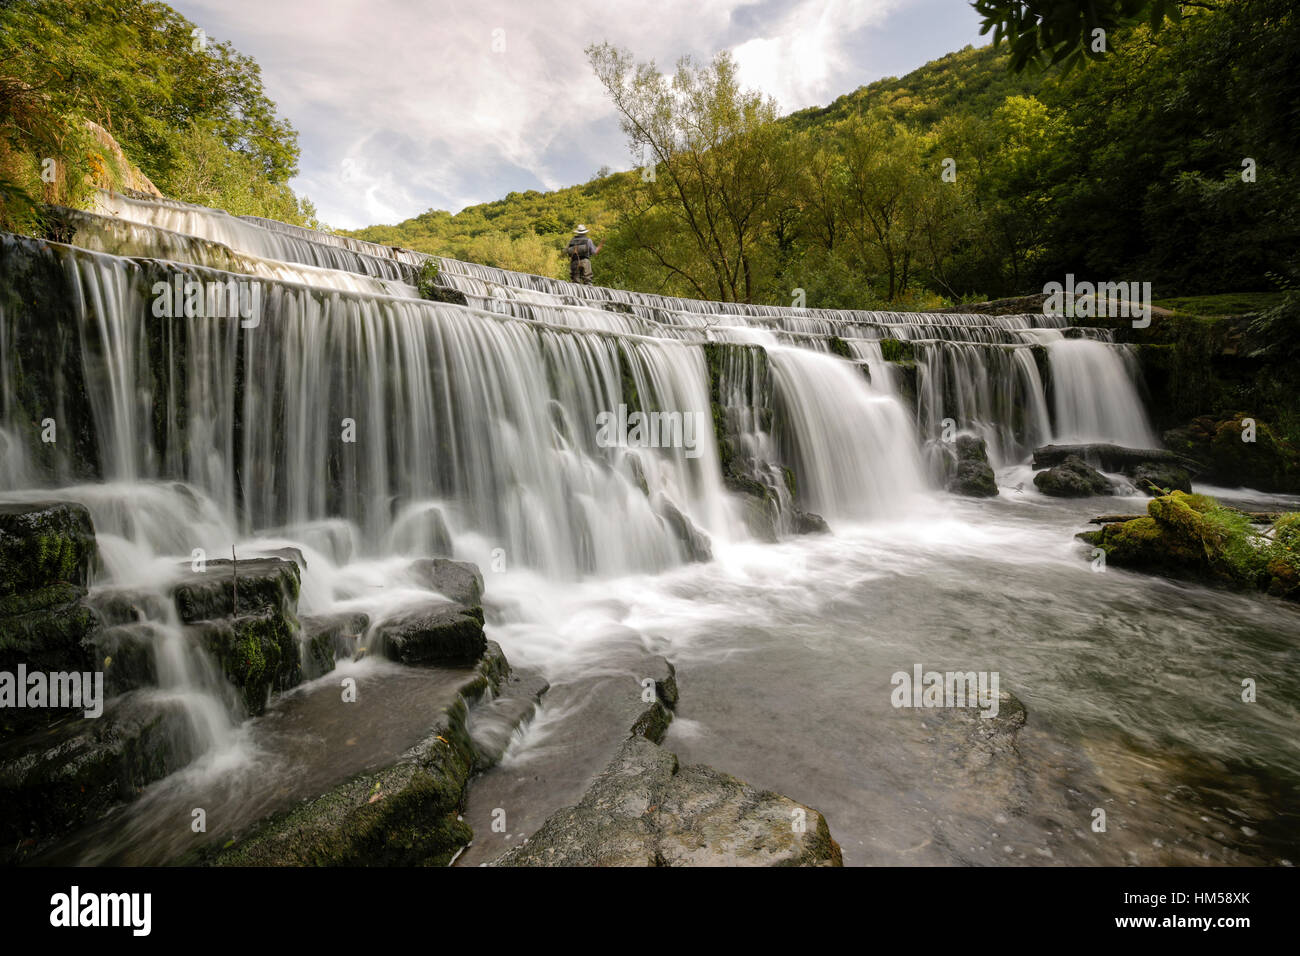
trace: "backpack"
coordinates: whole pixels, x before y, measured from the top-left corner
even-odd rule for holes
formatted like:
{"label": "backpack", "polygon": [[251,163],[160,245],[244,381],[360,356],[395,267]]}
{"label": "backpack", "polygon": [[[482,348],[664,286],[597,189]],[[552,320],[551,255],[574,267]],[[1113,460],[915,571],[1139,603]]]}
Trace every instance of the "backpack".
{"label": "backpack", "polygon": [[567,250],[572,262],[585,257],[589,257],[590,241],[587,235],[570,239]]}

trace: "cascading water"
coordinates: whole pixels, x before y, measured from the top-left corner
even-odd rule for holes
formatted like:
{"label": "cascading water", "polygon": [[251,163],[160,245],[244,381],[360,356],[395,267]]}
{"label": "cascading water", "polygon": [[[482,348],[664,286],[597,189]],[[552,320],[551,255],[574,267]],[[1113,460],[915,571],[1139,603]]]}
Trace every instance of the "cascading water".
{"label": "cascading water", "polygon": [[[362,611],[378,622],[412,599],[406,570],[413,558],[444,554],[511,569],[489,579],[490,629],[509,654],[557,679],[567,666],[599,669],[599,643],[634,632],[647,647],[674,631],[734,633],[748,614],[765,626],[806,614],[781,604],[781,575],[843,561],[845,593],[914,562],[927,568],[933,539],[958,552],[977,536],[967,522],[950,522],[923,462],[945,424],[986,437],[995,466],[1025,462],[1034,446],[1055,440],[1154,445],[1130,353],[1101,337],[1068,338],[1060,317],[956,315],[801,309],[701,301],[587,286],[411,252],[180,203],[103,195],[95,213],[63,213],[63,243],[0,236],[0,267],[17,296],[0,297],[0,478],[5,499],[37,500],[53,489],[88,506],[104,558],[94,589],[165,591],[194,552],[245,558],[293,547],[303,555],[301,615]],[[138,623],[154,643],[160,693],[182,699],[196,754],[238,751],[241,705],[171,611]],[[790,539],[805,511],[823,515],[837,535],[924,519],[935,532],[893,552],[889,570],[837,552],[848,538]],[[599,422],[620,411],[663,415],[679,429],[676,442],[603,441]],[[257,314],[159,309],[186,283],[233,289]],[[415,277],[429,260],[466,305],[420,299]],[[735,603],[698,618],[695,575]],[[756,531],[751,504],[761,498],[778,538]],[[58,422],[59,441],[40,442],[40,422]],[[729,660],[737,648],[702,651],[702,660]],[[863,614],[890,611],[884,598]]]}

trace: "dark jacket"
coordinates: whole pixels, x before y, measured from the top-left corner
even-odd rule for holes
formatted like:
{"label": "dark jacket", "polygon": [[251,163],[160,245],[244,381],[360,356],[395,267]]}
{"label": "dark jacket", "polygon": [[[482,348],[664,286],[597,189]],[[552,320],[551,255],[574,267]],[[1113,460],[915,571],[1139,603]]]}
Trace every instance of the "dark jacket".
{"label": "dark jacket", "polygon": [[579,259],[588,259],[596,253],[595,245],[589,236],[576,236],[571,239],[566,247],[566,249],[571,259],[575,257]]}

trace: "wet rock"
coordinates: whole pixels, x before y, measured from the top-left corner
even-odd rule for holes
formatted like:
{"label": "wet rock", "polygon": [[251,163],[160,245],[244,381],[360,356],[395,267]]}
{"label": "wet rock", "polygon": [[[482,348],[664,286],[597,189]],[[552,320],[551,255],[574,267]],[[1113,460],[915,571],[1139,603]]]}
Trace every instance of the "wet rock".
{"label": "wet rock", "polygon": [[1137,488],[1150,496],[1156,497],[1176,489],[1191,494],[1191,477],[1186,469],[1170,462],[1143,462],[1125,470],[1125,474],[1132,478]]}
{"label": "wet rock", "polygon": [[475,753],[475,766],[481,769],[497,764],[505,752],[515,732],[533,718],[543,697],[549,688],[548,682],[537,672],[515,669],[501,679],[498,692],[469,711],[467,725]]}
{"label": "wet rock", "polygon": [[771,491],[754,479],[745,479],[739,476],[732,476],[723,480],[724,484],[731,490],[739,493],[742,504],[742,516],[749,532],[755,539],[770,543],[779,541],[780,515],[779,503]]}
{"label": "wet rock", "polygon": [[797,534],[830,534],[830,529],[825,519],[815,513],[794,509],[792,513],[792,531]]}
{"label": "wet rock", "polygon": [[1137,449],[1105,443],[1078,444],[1042,446],[1034,449],[1032,463],[1034,469],[1049,468],[1063,463],[1072,456],[1095,464],[1105,471],[1120,472],[1140,464],[1158,462],[1169,463],[1186,468],[1194,473],[1199,470],[1197,463],[1190,458],[1175,451],[1163,449]]}
{"label": "wet rock", "polygon": [[264,712],[271,691],[284,691],[300,682],[302,675],[298,638],[299,626],[296,619],[270,610],[217,620],[205,620],[192,625],[190,630],[203,644],[231,683],[240,693],[247,711],[251,716]]}
{"label": "wet rock", "polygon": [[157,686],[156,646],[165,638],[162,624],[149,621],[134,621],[129,623],[116,624],[97,630],[92,639],[95,651],[95,669],[104,671],[105,693],[111,697],[139,688]]}
{"label": "wet rock", "polygon": [[1078,457],[1072,455],[1065,458],[1062,463],[1034,475],[1034,485],[1044,494],[1056,497],[1075,498],[1114,494],[1114,490],[1110,480]]}
{"label": "wet rock", "polygon": [[88,512],[82,505],[69,502],[52,502],[0,504],[0,598],[64,584],[87,587],[97,556],[93,525]]}
{"label": "wet rock", "polygon": [[994,472],[988,461],[986,443],[983,438],[966,435],[957,436],[955,444],[956,463],[954,473],[947,483],[947,490],[957,494],[973,497],[994,497],[999,494]]}
{"label": "wet rock", "polygon": [[656,509],[677,539],[684,547],[688,560],[703,563],[711,561],[713,557],[710,538],[698,529],[673,503],[663,496],[658,496]]}
{"label": "wet rock", "polygon": [[186,765],[196,754],[181,703],[138,690],[111,701],[100,718],[67,718],[51,731],[9,740],[0,751],[0,803],[7,809],[0,817],[0,860],[11,853],[10,863],[38,850],[42,843],[99,816],[116,804],[132,799],[148,784]]}
{"label": "wet rock", "polygon": [[386,656],[407,665],[439,665],[446,666],[471,664],[485,654],[486,642],[481,618],[459,605],[442,603],[405,611],[378,624],[373,632]]}
{"label": "wet rock", "polygon": [[651,659],[649,666],[645,668],[646,672],[643,679],[653,679],[657,697],[669,708],[675,707],[679,699],[679,692],[676,680],[676,673],[674,665],[666,659],[660,656]]}
{"label": "wet rock", "polygon": [[1300,451],[1279,435],[1273,426],[1246,413],[1236,412],[1229,416],[1202,416],[1191,421],[1186,427],[1168,432],[1163,436],[1170,449],[1199,463],[1204,472],[1200,477],[1213,484],[1229,487],[1247,487],[1270,492],[1300,492]]}
{"label": "wet rock", "polygon": [[428,300],[461,305],[467,305],[468,300],[464,293],[451,287],[438,284],[421,285],[421,296]]}
{"label": "wet rock", "polygon": [[447,865],[474,835],[460,817],[466,784],[476,765],[475,750],[467,729],[468,706],[499,687],[510,670],[498,645],[490,642],[477,668],[468,673],[455,702],[438,717],[429,735],[389,767],[356,775],[317,798],[259,824],[252,831],[227,844],[207,861],[219,866],[270,866]]}
{"label": "wet rock", "polygon": [[638,716],[629,729],[629,736],[641,737],[651,741],[656,744],[661,744],[666,736],[669,725],[674,715],[659,700],[655,700]]}
{"label": "wet rock", "polygon": [[308,570],[306,558],[300,548],[293,547],[283,547],[281,548],[258,550],[256,554],[263,557],[274,557],[295,563],[301,572]]}
{"label": "wet rock", "polygon": [[[21,612],[0,616],[0,671],[16,674],[19,664],[25,665],[28,673],[86,672],[96,670],[96,653],[92,640],[100,625],[97,614],[83,602],[84,590],[66,583],[5,599],[11,608]],[[0,734],[20,733],[47,724],[64,716],[67,712],[49,708],[5,708],[0,711]]]}
{"label": "wet rock", "polygon": [[1104,525],[1100,530],[1080,533],[1077,537],[1105,551],[1107,561],[1117,566],[1149,572],[1202,579],[1239,588],[1265,590],[1283,597],[1300,598],[1300,514],[1281,514],[1264,535],[1251,524],[1249,517],[1220,506],[1210,497],[1176,491],[1148,502],[1148,516]]}
{"label": "wet rock", "polygon": [[295,618],[300,589],[301,572],[296,562],[277,557],[241,559],[233,564],[229,559],[207,560],[204,572],[193,571],[191,565],[185,565],[185,575],[173,586],[172,593],[181,621],[186,623],[266,612],[276,616],[291,619]]}
{"label": "wet rock", "polygon": [[417,584],[437,592],[453,602],[468,608],[481,607],[484,588],[483,577],[478,567],[472,563],[444,558],[427,558],[414,561],[407,572]]}
{"label": "wet rock", "polygon": [[352,658],[357,656],[358,642],[364,636],[370,625],[369,615],[359,612],[339,612],[318,616],[301,616],[302,638],[308,648],[308,657],[306,678],[315,678],[333,669],[338,658]]}
{"label": "wet rock", "polygon": [[157,591],[110,587],[92,589],[86,598],[87,605],[93,609],[106,626],[126,624],[149,620],[161,620],[167,618],[168,602]]}
{"label": "wet rock", "polygon": [[493,861],[493,866],[842,866],[841,853],[820,813],[770,791],[761,791],[723,773],[704,766],[680,768],[676,756],[641,737],[629,738],[608,766],[601,772],[576,806],[565,808],[552,815],[526,842]]}

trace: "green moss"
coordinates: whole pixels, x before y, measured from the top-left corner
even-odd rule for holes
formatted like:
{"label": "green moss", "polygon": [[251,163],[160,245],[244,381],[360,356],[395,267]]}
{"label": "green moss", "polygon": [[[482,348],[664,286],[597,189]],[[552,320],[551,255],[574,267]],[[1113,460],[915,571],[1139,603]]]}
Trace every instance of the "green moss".
{"label": "green moss", "polygon": [[1210,497],[1176,492],[1153,499],[1148,506],[1148,517],[1107,525],[1099,531],[1082,534],[1081,538],[1107,551],[1107,559],[1118,566],[1163,573],[1194,576],[1249,589],[1261,589],[1287,597],[1300,597],[1300,549],[1296,549],[1300,531],[1300,515],[1286,515],[1275,522],[1269,536],[1262,535],[1245,514],[1220,506]]}
{"label": "green moss", "polygon": [[828,340],[830,351],[834,354],[846,359],[853,359],[855,357],[848,343],[839,337],[832,336]]}
{"label": "green moss", "polygon": [[881,339],[880,344],[883,358],[887,361],[895,363],[909,363],[915,361],[914,347],[911,342],[894,339]]}

